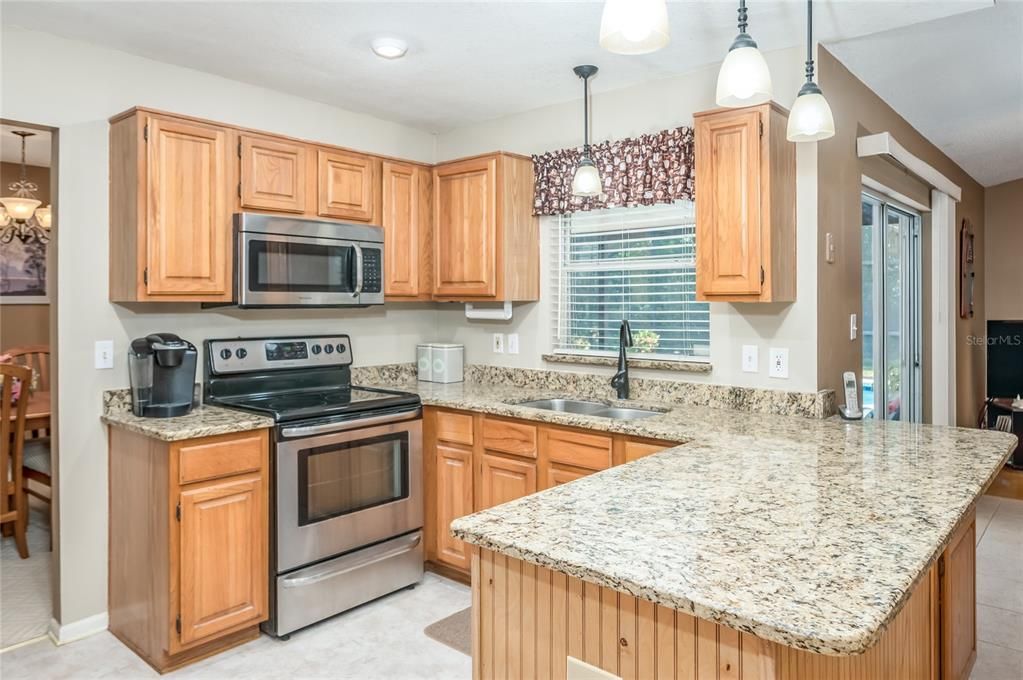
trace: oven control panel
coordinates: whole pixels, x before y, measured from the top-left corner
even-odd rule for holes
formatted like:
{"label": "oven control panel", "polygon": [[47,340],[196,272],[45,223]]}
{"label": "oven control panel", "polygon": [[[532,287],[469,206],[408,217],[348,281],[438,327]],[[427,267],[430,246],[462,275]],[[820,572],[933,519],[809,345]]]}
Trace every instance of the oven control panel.
{"label": "oven control panel", "polygon": [[214,373],[220,374],[267,370],[348,365],[352,363],[351,341],[347,335],[277,338],[248,338],[209,340],[205,343],[207,356]]}

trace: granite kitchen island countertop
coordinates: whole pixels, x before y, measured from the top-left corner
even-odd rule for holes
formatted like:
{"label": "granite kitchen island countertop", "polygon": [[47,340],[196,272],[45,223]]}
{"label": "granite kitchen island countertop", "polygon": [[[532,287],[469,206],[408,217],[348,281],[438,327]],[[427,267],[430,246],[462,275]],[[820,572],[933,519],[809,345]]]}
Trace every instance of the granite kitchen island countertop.
{"label": "granite kitchen island countertop", "polygon": [[678,447],[456,520],[451,526],[455,536],[467,542],[738,629],[775,642],[821,654],[854,655],[871,648],[948,542],[952,533],[1008,457],[1017,438],[1000,432],[899,423],[846,422],[653,403],[629,404],[659,408],[665,413],[641,420],[622,421],[537,410],[514,404],[529,399],[571,396],[551,385],[523,386],[472,384],[391,383],[387,386],[417,391],[425,404],[682,442]]}

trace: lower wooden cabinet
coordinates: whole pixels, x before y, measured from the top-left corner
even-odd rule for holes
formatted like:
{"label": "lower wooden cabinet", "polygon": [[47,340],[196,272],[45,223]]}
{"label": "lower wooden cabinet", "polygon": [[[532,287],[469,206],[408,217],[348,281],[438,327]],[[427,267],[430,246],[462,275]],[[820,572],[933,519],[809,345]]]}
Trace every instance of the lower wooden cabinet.
{"label": "lower wooden cabinet", "polygon": [[424,411],[424,439],[426,470],[426,554],[429,561],[467,576],[470,567],[471,547],[451,536],[450,525],[457,518],[529,495],[538,491],[574,481],[589,474],[677,445],[672,442],[644,439],[477,413],[430,407]]}
{"label": "lower wooden cabinet", "polygon": [[268,544],[269,540],[268,481],[269,438],[267,429],[174,442],[161,441],[111,426],[109,436],[110,457],[109,630],[158,671],[166,672],[259,636],[258,625],[268,616]]}
{"label": "lower wooden cabinet", "polygon": [[536,492],[537,488],[537,466],[535,462],[511,458],[484,452],[481,458],[481,480],[480,495],[476,510],[482,510],[511,501]]}

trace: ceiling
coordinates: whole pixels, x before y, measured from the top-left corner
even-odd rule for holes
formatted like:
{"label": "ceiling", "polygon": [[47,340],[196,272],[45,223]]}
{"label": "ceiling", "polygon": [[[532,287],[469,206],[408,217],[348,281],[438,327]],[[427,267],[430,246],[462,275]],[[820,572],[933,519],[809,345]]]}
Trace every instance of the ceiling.
{"label": "ceiling", "polygon": [[923,134],[981,184],[989,186],[1023,177],[1023,3],[1002,1],[994,7],[829,45],[830,49],[846,66]]}
{"label": "ceiling", "polygon": [[[670,47],[650,55],[628,57],[606,53],[597,44],[602,2],[261,2],[24,2],[4,0],[3,23],[48,32],[270,88],[435,132],[578,98],[580,86],[570,67],[582,63],[596,63],[602,70],[592,83],[594,91],[607,91],[692,70],[698,66],[719,61],[735,35],[736,1],[669,2],[673,39]],[[834,42],[991,5],[991,0],[818,1],[815,7],[815,35],[821,42]],[[750,32],[764,51],[805,44],[804,2],[759,0],[750,4]],[[410,43],[409,55],[390,62],[374,56],[367,47],[372,37],[397,36]]]}
{"label": "ceiling", "polygon": [[48,131],[13,125],[3,124],[0,127],[0,160],[5,162],[20,163],[21,139],[11,131],[20,130],[30,131],[37,134],[26,139],[26,160],[28,165],[44,167],[49,167],[51,162],[51,133]]}

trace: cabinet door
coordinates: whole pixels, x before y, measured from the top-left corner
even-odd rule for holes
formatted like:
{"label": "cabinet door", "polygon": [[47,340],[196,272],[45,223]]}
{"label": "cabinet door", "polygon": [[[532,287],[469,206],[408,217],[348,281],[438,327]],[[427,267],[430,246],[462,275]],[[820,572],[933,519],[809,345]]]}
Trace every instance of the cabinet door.
{"label": "cabinet door", "polygon": [[969,517],[953,537],[942,557],[939,572],[941,595],[942,678],[946,680],[968,680],[977,654],[976,619],[976,547],[975,517]]}
{"label": "cabinet door", "polygon": [[280,141],[252,135],[241,135],[239,151],[240,157],[240,197],[242,207],[276,211],[303,213],[306,209],[306,186],[307,148],[299,143]]}
{"label": "cabinet door", "polygon": [[428,170],[414,165],[384,161],[382,165],[382,223],[385,241],[384,291],[386,296],[397,297],[417,297],[430,294],[431,259],[429,227],[430,217],[423,204],[429,202],[430,175]]}
{"label": "cabinet door", "polygon": [[574,481],[593,473],[592,471],[552,464],[548,467],[547,471],[545,488],[549,488]]}
{"label": "cabinet door", "polygon": [[470,569],[470,550],[465,543],[453,537],[450,532],[450,525],[453,520],[473,512],[472,484],[472,449],[438,443],[436,450],[437,506],[437,559],[454,567],[466,570]]}
{"label": "cabinet door", "polygon": [[372,221],[375,196],[374,181],[374,158],[367,156],[319,149],[317,153],[318,195],[318,214],[327,217],[360,221]]}
{"label": "cabinet door", "polygon": [[177,295],[199,300],[216,300],[230,297],[230,258],[228,250],[231,223],[228,133],[227,129],[170,119],[148,117],[147,122],[147,270],[145,278],[147,295]]}
{"label": "cabinet door", "polygon": [[761,113],[755,110],[697,119],[696,160],[696,194],[698,256],[697,295],[759,294],[762,286],[761,217]]}
{"label": "cabinet door", "polygon": [[535,462],[527,462],[485,453],[482,455],[481,472],[481,510],[514,500],[537,491],[537,467]]}
{"label": "cabinet door", "polygon": [[624,462],[628,463],[672,447],[670,443],[661,443],[638,440],[626,440],[624,444]]}
{"label": "cabinet door", "polygon": [[497,162],[495,158],[482,158],[454,163],[436,168],[434,178],[434,294],[441,297],[492,297],[496,295],[496,223],[496,186]]}
{"label": "cabinet door", "polygon": [[184,489],[180,496],[179,576],[180,580],[180,643],[187,644],[250,623],[256,623],[264,618],[268,585],[267,539],[268,533],[267,511],[262,478],[249,476]]}

